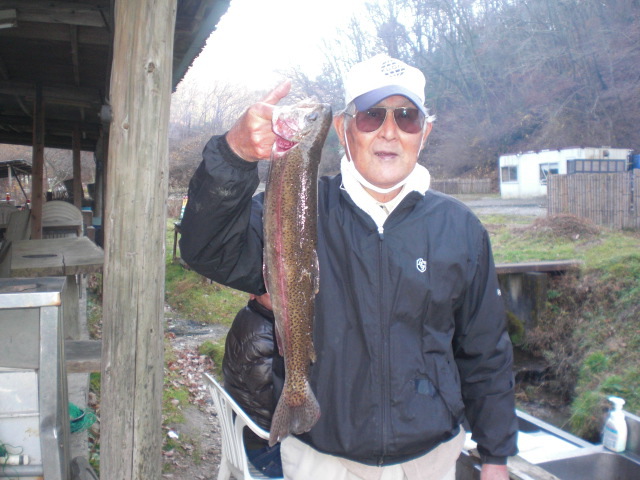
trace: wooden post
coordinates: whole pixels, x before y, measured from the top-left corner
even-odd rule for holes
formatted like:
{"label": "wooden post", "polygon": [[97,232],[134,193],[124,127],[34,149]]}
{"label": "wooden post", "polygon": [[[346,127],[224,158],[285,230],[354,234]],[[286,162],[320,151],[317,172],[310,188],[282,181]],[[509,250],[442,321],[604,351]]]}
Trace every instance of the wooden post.
{"label": "wooden post", "polygon": [[98,141],[95,156],[95,176],[93,198],[94,202],[93,207],[93,225],[97,226],[100,230],[96,232],[96,243],[102,246],[104,244],[102,240],[103,237],[102,220],[104,216],[104,203],[105,179],[104,172],[106,171],[107,157],[108,159],[109,124],[104,125]]}
{"label": "wooden post", "polygon": [[81,210],[83,197],[81,163],[81,144],[80,131],[78,125],[75,125],[73,132],[72,140],[73,162],[73,204]]}
{"label": "wooden post", "polygon": [[168,190],[168,128],[171,88],[173,42],[177,0],[117,0],[115,4],[115,34],[110,96],[113,114],[111,126],[106,176],[108,196],[105,200],[104,234],[105,258],[103,285],[103,343],[101,401],[101,478],[110,479],[145,480],[161,478],[162,415],[161,404],[163,381],[163,322],[166,213],[165,202]]}
{"label": "wooden post", "polygon": [[45,180],[44,169],[44,134],[45,127],[44,100],[42,92],[42,85],[38,83],[35,90],[34,118],[33,123],[32,178],[31,219],[31,239],[42,239],[42,213],[44,198],[44,184]]}

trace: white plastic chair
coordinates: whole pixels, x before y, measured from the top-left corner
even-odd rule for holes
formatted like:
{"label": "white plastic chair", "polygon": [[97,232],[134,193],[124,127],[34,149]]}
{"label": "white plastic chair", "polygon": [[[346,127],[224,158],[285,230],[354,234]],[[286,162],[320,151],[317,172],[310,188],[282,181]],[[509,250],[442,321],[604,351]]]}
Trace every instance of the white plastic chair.
{"label": "white plastic chair", "polygon": [[44,203],[42,210],[42,216],[43,238],[77,237],[83,235],[83,219],[81,210],[74,205],[68,202],[55,200]]}
{"label": "white plastic chair", "polygon": [[257,435],[265,440],[269,440],[269,432],[263,429],[252,420],[226,391],[211,375],[204,373],[204,380],[213,399],[214,404],[217,411],[222,433],[222,456],[217,480],[228,480],[233,476],[237,480],[258,480],[271,479],[260,472],[250,463],[246,455],[243,437],[243,427],[248,427]]}

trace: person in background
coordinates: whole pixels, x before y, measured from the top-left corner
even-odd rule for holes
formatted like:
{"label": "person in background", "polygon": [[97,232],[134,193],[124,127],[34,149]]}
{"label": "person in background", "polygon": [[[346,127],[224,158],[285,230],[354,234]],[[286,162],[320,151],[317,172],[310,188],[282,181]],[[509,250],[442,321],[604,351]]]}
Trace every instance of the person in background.
{"label": "person in background", "polygon": [[[248,304],[238,312],[227,335],[222,366],[225,388],[247,414],[264,429],[269,430],[272,416],[284,381],[284,362],[278,351],[274,331],[274,319],[269,293],[259,296],[251,295]],[[249,461],[261,472],[270,477],[282,477],[282,467],[280,455],[280,444],[269,447],[267,441],[260,438],[245,427],[244,434],[244,441]]]}
{"label": "person in background", "polygon": [[[308,433],[284,438],[281,447],[284,478],[299,480],[452,480],[466,433],[461,426],[466,418],[482,459],[481,480],[508,480],[506,458],[517,453],[517,418],[515,414],[512,346],[506,330],[504,306],[499,288],[488,233],[470,209],[456,199],[430,189],[430,174],[417,160],[434,125],[425,105],[425,77],[418,69],[383,54],[354,65],[344,77],[345,108],[334,117],[334,127],[345,151],[339,175],[320,178],[318,192],[318,253],[320,288],[315,300],[314,344],[318,360],[311,366],[310,383],[322,409],[320,419]],[[272,130],[273,108],[290,93],[291,83],[286,81],[248,109],[225,135],[212,137],[203,151],[203,161],[191,179],[180,247],[184,259],[196,271],[220,283],[258,295],[266,292],[262,272],[263,259],[262,194],[253,195],[259,183],[256,160],[268,159],[276,137]]]}

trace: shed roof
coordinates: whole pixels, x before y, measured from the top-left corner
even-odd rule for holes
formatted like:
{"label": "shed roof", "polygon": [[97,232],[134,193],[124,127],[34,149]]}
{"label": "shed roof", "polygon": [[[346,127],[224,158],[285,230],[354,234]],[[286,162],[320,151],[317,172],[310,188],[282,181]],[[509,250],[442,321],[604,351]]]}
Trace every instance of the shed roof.
{"label": "shed roof", "polygon": [[[95,150],[101,127],[100,110],[108,101],[111,72],[114,23],[114,5],[118,0],[84,0],[62,1],[36,0],[0,0],[0,143],[33,145],[33,107],[37,83],[41,85],[45,103],[45,147],[71,149],[73,128],[78,124],[81,134],[81,149],[91,151]],[[195,57],[200,53],[209,35],[227,9],[230,0],[178,0],[176,24],[174,34],[173,89],[177,86]]]}
{"label": "shed roof", "polygon": [[7,178],[9,175],[9,170],[13,170],[12,171],[11,175],[31,175],[32,171],[32,167],[31,163],[20,159],[21,160],[16,160],[0,161],[0,179]]}

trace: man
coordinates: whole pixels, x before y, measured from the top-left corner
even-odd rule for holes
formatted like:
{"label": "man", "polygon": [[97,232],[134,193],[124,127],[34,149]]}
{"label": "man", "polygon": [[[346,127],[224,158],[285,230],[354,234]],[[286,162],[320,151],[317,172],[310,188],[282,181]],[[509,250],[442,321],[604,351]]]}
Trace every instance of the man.
{"label": "man", "polygon": [[[445,480],[455,479],[455,464],[465,436],[460,427],[466,416],[483,459],[482,480],[507,480],[506,457],[516,453],[517,422],[514,405],[511,344],[505,329],[505,318],[487,232],[469,209],[451,197],[429,190],[429,172],[416,162],[433,125],[424,106],[425,78],[420,71],[388,56],[377,56],[354,66],[345,78],[345,110],[334,118],[334,126],[346,153],[341,164],[340,176],[320,178],[318,198],[318,253],[320,276],[313,336],[318,361],[311,368],[311,385],[322,409],[319,422],[306,434],[288,437],[282,442],[281,453],[285,478],[300,480],[326,479]],[[256,160],[268,158],[275,138],[271,128],[272,108],[289,93],[290,83],[284,82],[259,103],[249,108],[225,136],[212,138],[204,149],[203,161],[191,181],[181,240],[182,257],[197,271],[221,283],[256,294],[265,293],[262,275],[262,194],[251,198],[258,184]]]}
{"label": "man", "polygon": [[[284,379],[284,359],[278,354],[274,331],[274,319],[269,293],[259,296],[251,295],[248,304],[238,312],[227,335],[222,366],[225,388],[241,407],[259,425],[266,430],[270,430],[271,420]],[[269,447],[268,442],[255,435],[250,429],[244,428],[244,441],[249,461],[266,476],[280,479],[283,475],[280,457],[280,444]]]}

